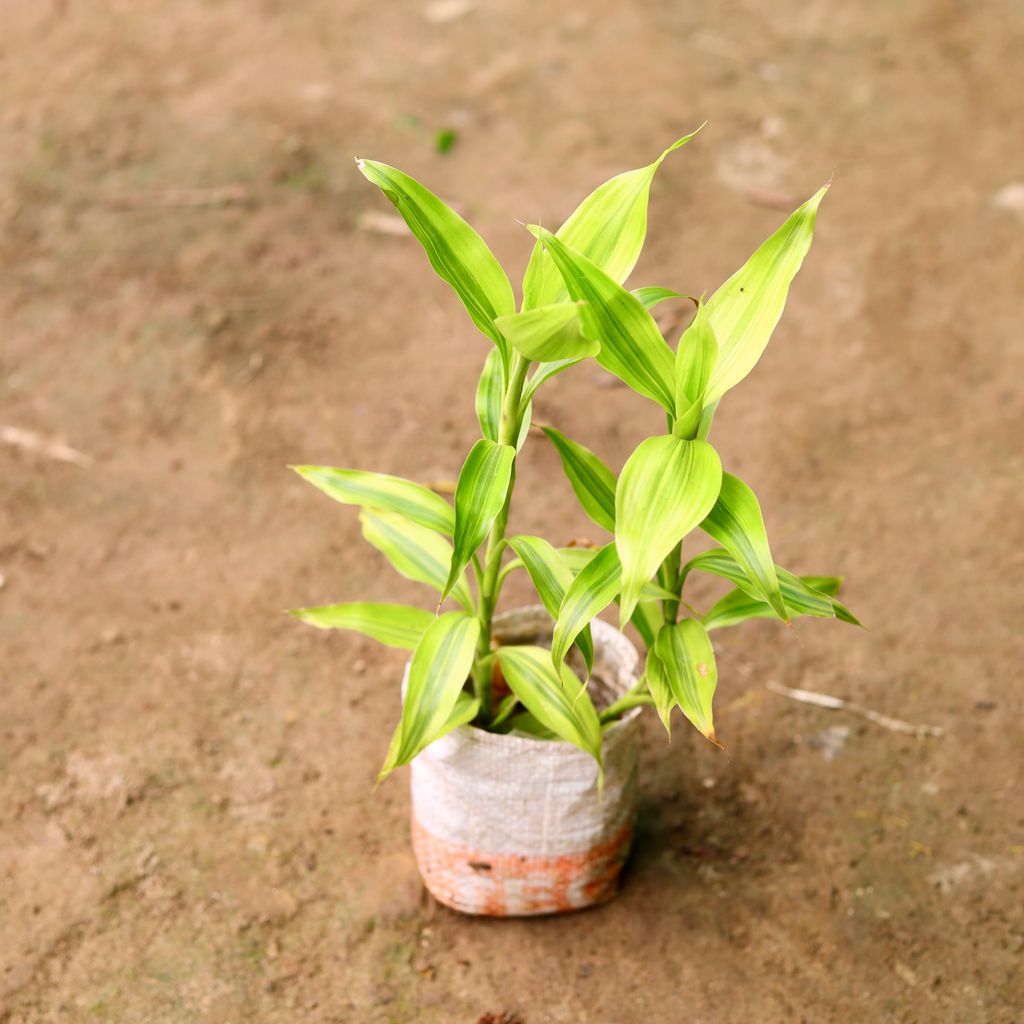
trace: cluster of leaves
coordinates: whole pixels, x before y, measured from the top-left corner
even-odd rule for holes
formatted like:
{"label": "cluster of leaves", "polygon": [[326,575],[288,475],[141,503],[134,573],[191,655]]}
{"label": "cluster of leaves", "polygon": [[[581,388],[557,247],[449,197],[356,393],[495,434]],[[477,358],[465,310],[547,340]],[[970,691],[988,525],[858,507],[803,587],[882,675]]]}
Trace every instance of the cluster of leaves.
{"label": "cluster of leaves", "polygon": [[[656,287],[625,289],[646,237],[649,190],[665,156],[690,140],[682,138],[650,164],[611,178],[586,198],[556,233],[530,225],[535,242],[524,277],[519,311],[508,277],[476,230],[420,183],[391,166],[364,159],[357,166],[398,209],[441,278],[456,292],[477,328],[492,342],[475,396],[481,432],[459,473],[453,504],[417,483],[375,472],[314,466],[293,467],[306,479],[339,502],[360,506],[363,535],[404,577],[432,587],[440,594],[436,613],[402,605],[359,602],[296,610],[295,615],[318,627],[351,629],[412,653],[403,710],[381,776],[414,758],[424,747],[462,724],[564,740],[592,753],[600,766],[602,730],[633,706],[653,703],[667,730],[674,706],[715,743],[712,702],[718,676],[709,632],[750,619],[812,616],[857,622],[836,597],[839,578],[795,575],[774,563],[757,497],[742,479],[725,471],[708,435],[718,403],[756,364],[781,316],[790,284],[807,253],[824,187],[797,209],[706,302],[698,302],[695,316],[673,349],[662,335],[651,310],[679,293]],[[664,408],[667,432],[641,441],[617,476],[596,454],[550,427],[544,429],[585,512],[614,538],[600,549],[558,549],[540,536],[506,536],[517,454],[528,436],[532,398],[545,381],[591,357],[636,392]],[[616,601],[622,628],[632,622],[647,647],[645,670],[636,688],[600,714],[566,657],[575,645],[589,674],[594,661],[590,622]],[[514,570],[525,570],[553,621],[552,649],[526,645],[492,646],[491,625],[503,581]],[[722,577],[734,587],[702,615],[682,598],[686,581],[694,571]],[[682,540],[698,528],[718,545],[683,562]],[[500,701],[491,690],[496,677],[510,690]]]}

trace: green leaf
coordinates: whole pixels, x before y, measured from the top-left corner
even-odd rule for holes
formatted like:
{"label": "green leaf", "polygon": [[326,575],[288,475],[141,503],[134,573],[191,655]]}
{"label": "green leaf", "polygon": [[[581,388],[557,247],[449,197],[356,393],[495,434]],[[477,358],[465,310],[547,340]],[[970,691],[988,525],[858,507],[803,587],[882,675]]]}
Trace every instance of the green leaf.
{"label": "green leaf", "polygon": [[[720,628],[751,617],[779,617],[776,611],[760,598],[758,588],[731,555],[722,549],[716,548],[702,553],[689,561],[683,571],[683,579],[693,570],[705,571],[732,581],[749,600],[744,603],[735,591],[727,595],[704,616],[707,628]],[[809,576],[799,577],[776,564],[775,568],[783,600],[789,616],[833,617],[858,626],[859,622],[845,606],[834,597],[834,591],[839,587],[836,577]],[[757,613],[735,618],[745,608],[757,608]]]}
{"label": "green leaf", "polygon": [[620,589],[621,569],[614,542],[601,549],[575,577],[566,592],[561,604],[553,633],[551,657],[554,665],[561,668],[569,649],[587,625],[614,600]]}
{"label": "green leaf", "polygon": [[418,181],[393,167],[372,160],[358,159],[357,165],[366,178],[378,186],[397,209],[425,250],[432,266],[439,276],[450,285],[462,301],[478,329],[493,341],[507,362],[507,344],[494,324],[494,318],[515,312],[515,299],[506,274],[483,240],[469,224]]}
{"label": "green leaf", "polygon": [[632,617],[631,621],[643,640],[648,651],[652,648],[657,634],[664,622],[664,618],[660,602],[653,600],[640,600],[637,605]]}
{"label": "green leaf", "polygon": [[746,377],[760,358],[783,311],[790,284],[797,273],[811,244],[817,209],[828,188],[827,184],[794,212],[780,228],[761,245],[744,266],[723,284],[707,302],[707,314],[719,345],[719,356],[709,383],[706,400],[709,405]]}
{"label": "green leaf", "polygon": [[[504,388],[503,371],[501,355],[496,348],[488,352],[479,380],[476,395],[476,410],[483,437],[496,443],[499,439],[500,419]],[[454,514],[452,520],[452,532],[454,528]]]}
{"label": "green leaf", "polygon": [[[634,267],[642,249],[646,235],[649,192],[656,171],[668,154],[683,145],[699,132],[699,128],[668,147],[652,164],[616,176],[601,185],[583,201],[558,230],[557,237],[567,245],[581,253],[616,282],[624,282]],[[524,309],[560,302],[567,293],[560,275],[552,266],[549,255],[535,249],[527,268],[523,283]]]}
{"label": "green leaf", "polygon": [[[575,576],[594,559],[601,549],[576,547],[556,549],[559,555]],[[648,601],[675,600],[675,594],[666,589],[657,582],[653,580],[646,583],[641,591],[641,601]]]}
{"label": "green leaf", "polygon": [[662,302],[680,297],[680,293],[667,289],[655,286],[649,286],[632,289],[632,293],[649,312]]}
{"label": "green leaf", "polygon": [[396,604],[363,602],[355,602],[325,606],[294,609],[288,612],[302,621],[322,629],[344,629],[358,632],[388,646],[404,649],[414,649],[427,628],[434,622],[435,616],[424,610],[414,607]]}
{"label": "green leaf", "polygon": [[543,427],[544,433],[556,448],[561,459],[564,471],[585,512],[594,523],[610,532],[614,531],[616,479],[611,470],[592,452],[582,445],[568,439],[555,428]]}
{"label": "green leaf", "polygon": [[[573,582],[574,575],[557,550],[543,538],[524,535],[510,539],[508,543],[522,561],[546,609],[553,619],[557,620],[565,593]],[[590,629],[587,625],[575,639],[585,660],[588,673],[592,670],[594,653]]]}
{"label": "green leaf", "polygon": [[834,595],[838,591],[841,580],[835,577],[821,576],[798,576],[776,565],[782,596],[788,611],[794,616],[832,617],[859,627],[861,624],[845,606]]}
{"label": "green leaf", "polygon": [[750,619],[759,618],[778,619],[777,614],[767,602],[757,600],[737,587],[719,600],[701,619],[706,629],[710,630],[736,625]]}
{"label": "green leaf", "polygon": [[665,435],[649,438],[642,442],[628,459],[620,475],[616,492],[615,538],[622,571],[620,608],[622,625],[628,622],[644,587],[669,553],[708,513],[715,502],[721,482],[721,467],[718,455],[707,442]]}
{"label": "green leaf", "polygon": [[[814,576],[797,577],[779,568],[780,587],[788,612],[793,618],[804,616],[835,618],[858,625],[860,624],[834,596],[841,581],[836,577]],[[759,618],[779,619],[778,613],[767,603],[753,597],[738,587],[724,596],[701,618],[707,630],[735,625],[750,619]]]}
{"label": "green leaf", "polygon": [[722,548],[713,548],[698,555],[689,560],[681,571],[681,578],[684,582],[691,571],[698,570],[707,572],[729,580],[759,599],[759,592],[755,585],[731,555]]}
{"label": "green leaf", "polygon": [[509,719],[508,724],[509,731],[523,733],[533,738],[547,740],[558,740],[558,736],[554,731],[541,724],[533,714],[524,711]]}
{"label": "green leaf", "polygon": [[798,578],[811,589],[833,598],[838,593],[843,581],[843,577],[815,575],[807,575]]}
{"label": "green leaf", "polygon": [[512,468],[516,453],[512,445],[502,445],[486,439],[480,439],[474,444],[460,472],[455,491],[455,517],[454,550],[449,573],[442,592],[442,599],[447,596],[464,571],[476,550],[484,540],[495,518],[503,507],[510,483]]}
{"label": "green leaf", "polygon": [[500,725],[508,719],[512,712],[518,705],[518,699],[514,694],[510,693],[503,697],[498,706],[490,722],[490,729],[494,730]]}
{"label": "green leaf", "polygon": [[432,742],[436,741],[455,729],[471,722],[476,718],[480,708],[480,701],[472,694],[464,690],[458,694],[455,706],[445,723]]}
{"label": "green leaf", "polygon": [[[717,682],[717,669],[710,639],[704,626],[694,619],[687,619],[680,622],[666,625],[659,633],[654,647],[655,661],[648,663],[648,681],[653,694],[667,688],[683,713],[702,734],[718,745],[713,723],[712,700]],[[658,681],[651,685],[656,676]]]}
{"label": "green leaf", "polygon": [[671,710],[676,704],[676,700],[668,683],[664,667],[653,648],[648,650],[646,662],[645,677],[648,689],[653,697],[656,710],[667,733],[671,736]]}
{"label": "green leaf", "polygon": [[[447,720],[434,737],[431,742],[435,742],[457,728],[473,721],[479,712],[480,700],[465,690],[458,694],[455,705]],[[402,727],[400,721],[394,731],[385,763],[393,766],[386,771],[382,770],[378,777],[378,785],[397,765],[396,759],[402,738]]]}
{"label": "green leaf", "polygon": [[601,730],[596,710],[584,686],[568,667],[563,665],[556,674],[549,652],[539,646],[499,646],[497,653],[504,677],[513,693],[535,719],[562,739],[589,753],[601,764]]}
{"label": "green leaf", "polygon": [[575,575],[582,571],[597,555],[601,549],[596,547],[564,547],[558,549],[559,555]]}
{"label": "green leaf", "polygon": [[580,356],[571,358],[539,363],[529,380],[523,394],[524,401],[530,399],[542,384],[548,380],[582,361],[587,356]]}
{"label": "green leaf", "polygon": [[453,509],[443,498],[421,485],[398,477],[380,473],[320,466],[303,465],[290,467],[302,477],[336,501],[398,514],[413,522],[430,529],[450,536],[454,532],[455,518]]}
{"label": "green leaf", "polygon": [[602,344],[595,358],[601,366],[638,392],[657,401],[669,412],[675,412],[673,353],[664,340],[653,318],[639,300],[580,253],[570,248],[542,228],[530,226],[542,239],[565,282],[571,298],[586,303],[579,308],[584,335]]}
{"label": "green leaf", "polygon": [[694,438],[699,429],[707,385],[717,357],[717,344],[706,313],[706,307],[700,304],[694,319],[683,333],[677,346],[675,369],[675,421],[672,432],[677,436],[686,439]]}
{"label": "green leaf", "polygon": [[530,361],[557,361],[569,359],[577,360],[594,355],[600,350],[600,343],[586,338],[582,332],[578,304],[566,303],[542,306],[519,313],[497,318],[495,324],[510,344]]}
{"label": "green leaf", "polygon": [[[405,578],[431,586],[440,592],[445,589],[452,562],[453,547],[437,534],[396,514],[363,509],[360,516],[364,538],[385,555],[397,572]],[[474,604],[466,580],[462,577],[451,591],[453,597],[467,610],[473,610]]]}
{"label": "green leaf", "polygon": [[521,416],[521,422],[519,434],[517,438],[515,449],[517,454],[521,451],[527,440],[532,420],[532,402],[526,401]]}
{"label": "green leaf", "polygon": [[705,400],[704,406],[701,413],[700,420],[696,435],[698,439],[706,440],[709,435],[712,424],[718,405],[718,400],[709,403]]}
{"label": "green leaf", "polygon": [[783,601],[762,515],[758,501],[752,489],[738,477],[723,472],[719,495],[713,507],[701,525],[702,529],[721,544],[733,557],[756,587],[755,596],[767,601],[783,620],[788,621],[788,615]]}
{"label": "green leaf", "polygon": [[[395,768],[410,761],[427,746],[453,727],[451,717],[471,671],[480,626],[475,617],[461,612],[449,612],[438,617],[424,633],[412,656],[399,730],[379,777],[383,779]],[[466,715],[472,705],[465,702],[457,718]]]}
{"label": "green leaf", "polygon": [[[499,442],[501,417],[504,389],[504,370],[499,352],[492,349],[487,358],[478,383],[476,398],[476,410],[483,437],[490,441]],[[521,451],[529,432],[532,416],[532,404],[525,393],[521,401],[521,425],[516,445],[516,452]]]}

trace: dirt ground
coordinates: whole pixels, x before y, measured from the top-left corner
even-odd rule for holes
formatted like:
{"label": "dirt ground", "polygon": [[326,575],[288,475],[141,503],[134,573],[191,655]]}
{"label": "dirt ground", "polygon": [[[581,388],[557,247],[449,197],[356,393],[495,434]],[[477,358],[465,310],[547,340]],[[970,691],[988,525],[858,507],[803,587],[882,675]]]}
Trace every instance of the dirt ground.
{"label": "dirt ground", "polygon": [[[251,1022],[626,1024],[895,1021],[972,1023],[1024,1021],[1024,802],[1022,798],[1022,327],[1024,272],[1024,9],[1016,2],[831,3],[820,0],[531,4],[242,0],[5,0],[0,13],[0,681],[0,1022]],[[671,744],[647,721],[638,845],[616,902],[564,919],[498,922],[460,918],[424,896],[409,849],[406,773],[372,792],[398,708],[401,653],[296,624],[280,608],[356,597],[425,601],[360,540],[355,512],[327,501],[285,469],[287,462],[319,462],[451,480],[476,435],[472,388],[488,347],[411,240],[374,229],[389,207],[351,164],[357,154],[395,162],[459,203],[503,260],[524,267],[531,243],[516,218],[556,223],[600,180],[642,162],[707,118],[704,135],[666,162],[654,187],[650,245],[633,280],[698,293],[715,288],[795,204],[835,172],[813,249],[769,353],[718,414],[713,437],[726,462],[760,493],[778,561],[800,572],[845,572],[847,602],[871,629],[808,621],[792,632],[762,621],[720,636],[718,722],[726,756],[680,726]],[[641,436],[659,426],[653,408],[588,367],[552,382],[535,411],[618,466]],[[513,527],[561,541],[594,531],[577,511],[552,450],[536,439],[525,449]],[[947,734],[924,741],[780,698],[768,681],[840,695]],[[26,448],[15,429],[66,442],[89,460],[68,461]],[[451,152],[436,152],[436,134],[457,132]]]}

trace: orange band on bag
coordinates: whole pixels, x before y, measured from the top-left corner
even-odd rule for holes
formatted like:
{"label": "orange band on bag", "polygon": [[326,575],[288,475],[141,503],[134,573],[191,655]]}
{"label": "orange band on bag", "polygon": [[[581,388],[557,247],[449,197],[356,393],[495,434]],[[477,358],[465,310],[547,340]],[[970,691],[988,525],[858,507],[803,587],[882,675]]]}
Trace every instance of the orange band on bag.
{"label": "orange band on bag", "polygon": [[461,912],[494,916],[528,916],[569,911],[606,901],[615,894],[621,869],[628,856],[633,834],[633,824],[626,825],[608,841],[582,852],[547,857],[512,854],[492,854],[432,836],[413,817],[412,825],[413,846],[419,870],[428,889],[438,901]]}

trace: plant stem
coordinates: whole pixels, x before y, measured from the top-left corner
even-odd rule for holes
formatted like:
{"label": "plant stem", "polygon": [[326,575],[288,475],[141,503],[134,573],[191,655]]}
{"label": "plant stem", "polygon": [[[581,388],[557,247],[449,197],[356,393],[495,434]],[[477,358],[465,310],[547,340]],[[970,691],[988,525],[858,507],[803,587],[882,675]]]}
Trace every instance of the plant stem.
{"label": "plant stem", "polygon": [[639,682],[621,697],[599,713],[599,720],[603,725],[613,720],[632,708],[642,705],[653,704],[654,700],[647,690],[646,678],[642,678]]}
{"label": "plant stem", "polygon": [[[674,601],[664,600],[662,606],[664,620],[665,624],[673,624],[677,621],[681,591],[681,582],[679,578],[681,560],[682,542],[680,541],[665,558],[658,572],[659,583],[676,596]],[[673,413],[667,413],[667,420],[668,432],[672,435],[675,425],[675,417]]]}
{"label": "plant stem", "polygon": [[681,553],[682,541],[672,549],[672,550],[663,562],[659,575],[661,584],[676,596],[672,601],[667,600],[663,601],[663,608],[664,620],[666,624],[674,624],[677,620],[681,594],[681,582],[679,578],[681,562]]}
{"label": "plant stem", "polygon": [[[503,506],[493,523],[488,537],[483,572],[479,589],[479,616],[480,626],[474,671],[474,690],[480,701],[480,717],[486,723],[491,719],[491,666],[483,662],[490,654],[493,617],[497,600],[497,585],[515,480],[515,463],[513,463],[509,486]],[[522,422],[522,394],[529,362],[514,350],[502,403],[498,443],[516,446]]]}

